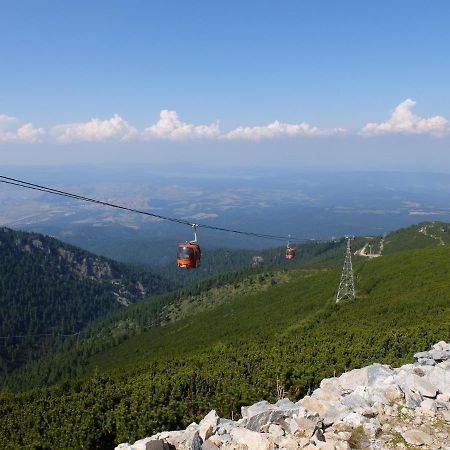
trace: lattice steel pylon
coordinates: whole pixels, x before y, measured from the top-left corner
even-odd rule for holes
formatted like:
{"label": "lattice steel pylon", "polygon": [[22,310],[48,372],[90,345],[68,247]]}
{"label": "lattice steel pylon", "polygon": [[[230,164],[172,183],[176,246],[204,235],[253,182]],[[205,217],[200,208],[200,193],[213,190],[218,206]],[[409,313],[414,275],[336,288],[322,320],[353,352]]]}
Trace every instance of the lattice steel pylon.
{"label": "lattice steel pylon", "polygon": [[343,299],[355,299],[355,289],[353,273],[352,265],[351,252],[351,241],[355,238],[352,236],[346,236],[347,242],[345,257],[342,273],[340,281],[336,298],[336,303]]}

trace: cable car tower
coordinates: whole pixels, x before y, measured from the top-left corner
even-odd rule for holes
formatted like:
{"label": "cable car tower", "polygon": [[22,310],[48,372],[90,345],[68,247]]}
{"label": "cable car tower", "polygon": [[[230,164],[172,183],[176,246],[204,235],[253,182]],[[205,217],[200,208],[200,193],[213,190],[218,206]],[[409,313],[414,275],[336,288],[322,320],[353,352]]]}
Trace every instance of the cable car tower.
{"label": "cable car tower", "polygon": [[355,238],[352,236],[346,236],[347,243],[344,263],[340,282],[336,298],[336,303],[343,299],[355,299],[355,289],[353,273],[352,265],[351,252],[351,241]]}

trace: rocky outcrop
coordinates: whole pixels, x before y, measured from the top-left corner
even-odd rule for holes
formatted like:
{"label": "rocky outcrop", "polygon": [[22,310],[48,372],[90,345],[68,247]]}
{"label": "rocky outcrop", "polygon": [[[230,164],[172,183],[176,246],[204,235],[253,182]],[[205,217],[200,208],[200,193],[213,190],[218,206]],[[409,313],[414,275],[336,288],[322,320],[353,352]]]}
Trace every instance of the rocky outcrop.
{"label": "rocky outcrop", "polygon": [[347,372],[338,377],[322,380],[319,388],[295,403],[285,397],[274,404],[264,401],[242,408],[240,421],[219,418],[215,411],[211,411],[199,424],[193,423],[186,430],[160,433],[138,441],[133,444],[125,443],[118,445],[115,450],[147,450],[151,449],[204,450],[230,449],[239,450],[269,450],[273,449],[294,450],[300,449],[315,450],[329,450],[411,448],[450,450],[450,344],[440,341],[429,351],[415,354],[416,362],[398,368],[377,364]]}
{"label": "rocky outcrop", "polygon": [[[15,250],[33,259],[36,264],[45,264],[52,272],[61,276],[73,276],[82,280],[88,280],[102,285],[110,289],[112,298],[123,306],[127,306],[153,293],[151,287],[150,276],[141,271],[137,270],[133,273],[124,265],[104,257],[93,254],[61,242],[53,238],[33,233],[18,232],[2,227],[0,231],[0,246],[6,246],[9,241],[13,242]],[[146,284],[147,277],[150,283]]]}

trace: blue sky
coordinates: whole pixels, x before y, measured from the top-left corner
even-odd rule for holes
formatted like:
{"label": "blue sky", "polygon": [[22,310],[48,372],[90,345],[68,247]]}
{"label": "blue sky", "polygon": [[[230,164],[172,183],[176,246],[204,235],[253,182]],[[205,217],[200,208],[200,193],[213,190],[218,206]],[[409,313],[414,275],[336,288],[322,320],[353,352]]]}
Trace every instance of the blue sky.
{"label": "blue sky", "polygon": [[[240,153],[250,146],[253,152],[261,151],[268,163],[275,147],[301,163],[298,148],[306,159],[325,148],[347,149],[372,148],[374,138],[387,150],[417,148],[413,156],[419,165],[424,146],[444,163],[435,166],[450,170],[450,158],[444,151],[449,147],[450,91],[450,4],[447,0],[428,2],[416,0],[376,1],[135,1],[34,1],[0,2],[0,152],[6,162],[40,162],[42,155],[46,161],[92,162],[109,156],[113,160],[121,160],[121,150],[106,152],[104,144],[126,147],[136,161],[158,159],[173,151],[172,159],[186,150],[199,152],[199,157],[212,159],[211,148],[219,159],[234,148]],[[396,106],[401,109],[389,120]]]}

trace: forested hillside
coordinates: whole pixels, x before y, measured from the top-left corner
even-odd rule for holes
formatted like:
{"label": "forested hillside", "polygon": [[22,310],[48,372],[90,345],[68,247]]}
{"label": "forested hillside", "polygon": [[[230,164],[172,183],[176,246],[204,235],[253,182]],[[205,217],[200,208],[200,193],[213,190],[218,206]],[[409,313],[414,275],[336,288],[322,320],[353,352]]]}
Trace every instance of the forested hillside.
{"label": "forested hillside", "polygon": [[[204,276],[197,271],[178,270],[172,273],[187,282],[191,273],[194,280],[198,277],[199,281],[190,284],[186,287],[161,296],[155,296],[148,300],[137,303],[113,312],[100,320],[92,322],[84,330],[82,334],[53,342],[53,349],[57,351],[54,357],[32,363],[2,381],[17,390],[30,385],[42,386],[80,375],[85,372],[87,365],[86,361],[89,356],[105,349],[113,347],[123,341],[152,327],[159,326],[214,307],[225,300],[229,300],[242,295],[263,290],[270,286],[288,281],[300,273],[309,275],[325,268],[341,266],[342,254],[345,244],[343,239],[335,242],[311,243],[300,246],[297,259],[293,261],[285,261],[283,248],[272,249],[261,252],[267,259],[256,265],[249,265],[247,258],[240,258],[247,252],[231,251],[226,257],[227,251],[222,250],[230,266],[232,261],[239,261],[245,266],[238,270],[225,272],[202,280]],[[209,264],[219,258],[219,251],[205,252]],[[297,267],[307,268],[307,272],[296,272],[289,269]],[[365,239],[356,239],[357,245],[362,245]]]}
{"label": "forested hillside", "polygon": [[0,373],[4,374],[46,352],[55,345],[55,338],[40,335],[56,335],[77,333],[93,320],[151,295],[168,290],[169,284],[163,277],[97,256],[43,235],[15,231],[5,228],[0,228]]}
{"label": "forested hillside", "polygon": [[[154,267],[153,270],[172,282],[174,286],[187,286],[215,275],[227,272],[250,268],[263,270],[267,268],[278,267],[288,268],[298,265],[320,264],[322,266],[333,266],[341,263],[342,250],[344,240],[334,241],[315,241],[297,244],[297,259],[289,261],[284,257],[285,246],[258,250],[214,249],[204,249],[200,266],[195,270],[186,271],[180,270],[172,263],[161,268]],[[358,245],[362,240],[358,239]]]}
{"label": "forested hillside", "polygon": [[[183,427],[215,407],[222,416],[238,413],[241,405],[250,404],[262,398],[273,400],[276,394],[276,376],[280,379],[289,397],[296,398],[314,388],[320,379],[375,361],[396,364],[407,362],[415,349],[426,348],[434,342],[450,339],[450,281],[450,248],[437,242],[433,247],[397,252],[374,259],[354,258],[357,300],[336,304],[334,298],[341,270],[323,255],[324,265],[312,258],[310,267],[299,266],[290,269],[225,275],[210,284],[209,289],[202,289],[200,285],[160,297],[156,303],[142,302],[96,324],[92,331],[90,344],[80,338],[76,350],[83,361],[81,369],[70,380],[71,353],[62,353],[48,365],[42,360],[40,369],[53,368],[52,379],[55,385],[17,393],[2,391],[0,404],[0,415],[5,418],[0,427],[1,445],[13,442],[17,446],[80,448],[80,442],[86,448],[110,448],[115,443],[153,434],[156,430]],[[35,367],[19,376],[31,384],[43,384]],[[102,328],[108,330],[98,346],[92,344]],[[120,338],[120,330],[133,328],[135,332]]]}
{"label": "forested hillside", "polygon": [[430,247],[438,245],[446,245],[450,244],[450,224],[437,221],[433,222],[423,222],[416,225],[389,233],[384,239],[384,248],[383,253],[388,254],[406,250],[416,249]]}

